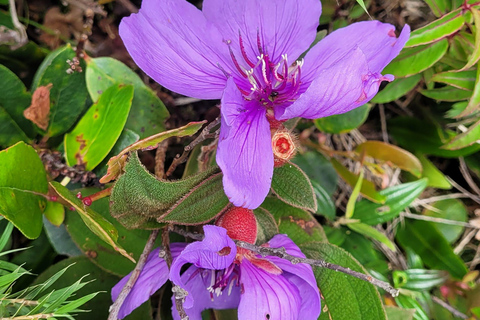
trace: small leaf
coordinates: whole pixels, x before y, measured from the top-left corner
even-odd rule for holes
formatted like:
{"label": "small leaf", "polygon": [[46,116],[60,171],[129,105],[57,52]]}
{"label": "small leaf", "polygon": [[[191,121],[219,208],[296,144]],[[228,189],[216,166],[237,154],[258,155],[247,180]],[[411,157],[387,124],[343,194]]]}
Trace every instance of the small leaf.
{"label": "small leaf", "polygon": [[476,77],[476,70],[467,70],[465,71],[449,71],[436,74],[430,79],[430,81],[442,83],[455,87],[459,89],[467,90],[471,91],[474,89]]}
{"label": "small leaf", "polygon": [[[350,320],[353,319],[365,319],[386,320],[386,315],[378,292],[372,284],[342,273],[332,270],[324,268],[314,267],[314,273],[323,298],[322,301],[322,314],[320,319]],[[308,258],[317,259],[322,259],[328,262],[343,266],[362,273],[367,272],[347,251],[328,243],[311,242],[300,245],[301,250]]]}
{"label": "small leaf", "polygon": [[347,226],[352,230],[356,232],[361,234],[378,241],[384,244],[391,250],[396,253],[396,249],[395,246],[389,238],[378,230],[366,224],[360,223],[347,223]]}
{"label": "small leaf", "polygon": [[472,54],[470,56],[467,63],[463,69],[464,70],[468,69],[477,63],[480,58],[480,11],[473,7],[471,7],[470,10],[472,14],[474,19],[475,35],[475,41],[474,50]]}
{"label": "small leaf", "polygon": [[108,154],[121,134],[129,112],[133,95],[133,86],[120,86],[114,85],[104,92],[96,104],[92,105],[76,126],[70,133],[66,134],[64,139],[65,151],[65,155],[68,165],[72,166],[76,164],[85,164],[85,168],[90,171],[98,165]]}
{"label": "small leaf", "polygon": [[41,86],[36,89],[32,96],[32,102],[30,106],[26,109],[25,109],[23,113],[26,118],[31,121],[40,128],[45,131],[47,130],[49,122],[50,106],[50,90],[52,85],[50,84],[46,86]]}
{"label": "small leaf", "polygon": [[[423,214],[427,216],[445,219],[454,221],[467,222],[468,220],[468,213],[467,209],[463,203],[458,199],[444,199],[436,202],[430,205],[429,209],[424,210]],[[436,223],[435,226],[445,238],[449,243],[453,244],[463,233],[465,227],[440,223]]]}
{"label": "small leaf", "polygon": [[285,165],[275,168],[271,185],[273,192],[283,201],[292,206],[307,210],[316,211],[317,209],[317,204],[316,199],[312,185],[304,172],[296,165],[292,163],[286,163]]}
{"label": "small leaf", "polygon": [[416,47],[404,49],[382,72],[385,74],[392,74],[396,77],[407,77],[415,75],[427,69],[432,66],[444,56],[448,48],[448,39],[444,39],[437,42]]}
{"label": "small leaf", "polygon": [[443,173],[425,156],[419,153],[415,154],[423,166],[422,178],[428,178],[428,186],[431,187],[448,190],[452,188],[452,186]]}
{"label": "small leaf", "polygon": [[82,202],[65,187],[58,182],[52,181],[50,185],[58,194],[61,198],[69,203],[75,209],[89,229],[101,239],[110,245],[118,252],[133,262],[135,261],[118,243],[118,231],[111,223],[89,207],[85,206]]}
{"label": "small leaf", "polygon": [[320,131],[336,134],[346,133],[358,127],[364,123],[368,116],[370,109],[370,105],[366,104],[358,108],[352,110],[343,114],[329,116],[313,120],[315,125]]}
{"label": "small leaf", "polygon": [[129,160],[125,167],[125,172],[117,181],[114,186],[110,199],[110,204],[111,214],[123,225],[127,228],[138,228],[148,226],[148,228],[159,228],[161,225],[155,221],[173,206],[185,195],[207,178],[218,172],[218,168],[214,168],[196,175],[177,181],[158,180],[148,172],[140,162],[138,155],[134,153],[130,155]]}
{"label": "small leaf", "polygon": [[396,238],[402,247],[408,247],[417,253],[428,267],[434,269],[447,270],[454,278],[461,279],[467,272],[467,268],[461,259],[455,254],[447,241],[437,229],[429,222],[417,220],[412,221],[407,219],[401,227],[397,231]]}
{"label": "small leaf", "polygon": [[430,319],[427,314],[418,301],[411,297],[402,294],[397,297],[395,297],[395,301],[399,307],[406,309],[414,309],[415,311],[413,318],[415,320],[430,320]]}
{"label": "small leaf", "polygon": [[411,47],[428,44],[440,40],[449,36],[453,34],[462,28],[465,23],[466,19],[465,14],[461,11],[464,9],[458,9],[453,11],[439,19],[434,21],[427,25],[412,32],[409,39],[404,47]]}
{"label": "small leaf", "polygon": [[[47,133],[51,137],[59,135],[67,131],[76,121],[85,108],[87,101],[88,93],[86,87],[84,73],[76,72],[70,74],[66,73],[69,68],[67,60],[71,60],[77,55],[69,44],[54,51],[47,56],[38,69],[33,80],[31,90],[35,91],[38,87],[52,84],[50,95],[50,100],[51,104],[49,125]],[[80,60],[80,65],[83,69],[85,65],[83,60]]]}
{"label": "small leaf", "polygon": [[44,212],[45,217],[47,218],[50,223],[58,227],[59,226],[63,223],[65,217],[65,213],[64,206],[58,202],[54,202],[48,201]]}
{"label": "small leaf", "polygon": [[276,198],[271,197],[267,197],[260,207],[271,213],[279,229],[279,233],[288,234],[291,239],[298,245],[304,243],[314,241],[326,242],[327,238],[322,227],[312,215],[307,211],[297,208],[291,206]]}
{"label": "small leaf", "polygon": [[356,204],[354,213],[352,217],[354,219],[358,219],[363,223],[370,225],[375,225],[389,221],[397,217],[400,213],[403,210],[414,201],[427,186],[427,179],[421,179],[416,181],[402,184],[385,189],[378,192],[387,199],[385,200],[384,204],[374,203],[365,199],[360,201]]}
{"label": "small leaf", "polygon": [[312,185],[317,201],[318,208],[315,214],[322,215],[331,220],[334,220],[336,215],[336,210],[335,205],[331,197],[322,186],[315,181],[311,181]]}
{"label": "small leaf", "polygon": [[260,206],[259,208],[255,209],[254,212],[256,218],[257,224],[257,235],[256,244],[261,245],[267,242],[275,235],[279,233],[278,227],[273,216],[270,212]]}
{"label": "small leaf", "polygon": [[346,219],[350,219],[352,217],[356,202],[360,193],[361,187],[364,180],[364,173],[363,169],[362,169],[356,183],[348,200],[345,212],[345,217]]}
{"label": "small leaf", "polygon": [[[363,196],[372,201],[379,203],[385,203],[386,198],[379,193],[376,189],[374,184],[368,180],[364,180],[361,187],[360,192]],[[339,162],[332,157],[331,162],[337,173],[341,176],[344,181],[348,183],[351,187],[355,186],[359,178],[359,176],[351,172],[344,166]]]}
{"label": "small leaf", "polygon": [[131,110],[126,123],[126,128],[138,133],[142,139],[165,130],[164,121],[168,118],[169,114],[167,109],[154,91],[143,82],[137,74],[121,62],[110,57],[86,58],[87,65],[86,76],[87,87],[93,101],[97,101],[101,94],[111,86],[117,84],[132,85],[134,88],[134,93]]}
{"label": "small leaf", "polygon": [[33,148],[23,142],[18,142],[17,144],[0,152],[0,200],[0,214],[10,221],[29,239],[35,239],[40,235],[42,228],[42,214],[46,205],[46,198],[40,194],[47,194],[48,190],[48,185],[47,178],[43,163]]}
{"label": "small leaf", "polygon": [[469,127],[468,130],[454,137],[443,146],[442,148],[450,150],[456,150],[464,148],[470,146],[475,143],[480,144],[480,120],[474,124]]}
{"label": "small leaf", "polygon": [[422,166],[420,162],[414,155],[409,152],[394,145],[390,144],[380,141],[367,141],[357,146],[356,151],[357,152],[366,156],[385,162],[390,163],[394,166],[411,173],[417,177],[420,177],[422,172]]}
{"label": "small leaf", "polygon": [[130,152],[138,150],[151,150],[156,148],[159,143],[170,137],[181,137],[193,135],[205,124],[205,120],[201,122],[192,122],[182,127],[159,133],[153,136],[141,140],[131,145],[123,150],[116,156],[111,158],[108,162],[108,169],[107,174],[100,179],[100,182],[105,184],[115,179],[122,171],[126,161],[126,155]]}
{"label": "small leaf", "polygon": [[462,112],[454,118],[461,118],[469,115],[479,110],[480,104],[480,66],[479,68],[477,64],[477,71],[476,75],[475,86],[473,90],[473,93],[468,97],[469,99],[468,104]]}
{"label": "small leaf", "polygon": [[222,180],[223,176],[220,172],[213,175],[196,186],[191,191],[185,195],[163,215],[158,218],[157,221],[162,222],[166,222],[183,225],[195,225],[207,223],[216,217],[227,208],[230,202],[223,190],[223,185]]}
{"label": "small leaf", "polygon": [[24,84],[22,82],[15,74],[4,66],[0,64],[0,77],[2,80],[2,84],[0,98],[0,146],[7,147],[21,141],[30,142],[29,136],[33,136],[33,127],[31,123],[23,117],[23,111],[29,106],[31,99],[31,95],[27,91]]}
{"label": "small leaf", "polygon": [[407,78],[399,78],[388,84],[371,100],[372,103],[381,104],[390,102],[400,98],[415,88],[422,78],[422,74],[417,74]]}
{"label": "small leaf", "polygon": [[427,90],[420,90],[419,92],[423,95],[429,98],[439,101],[445,101],[454,102],[469,99],[472,95],[472,91],[460,89],[448,85],[442,88]]}
{"label": "small leaf", "polygon": [[429,290],[445,282],[449,277],[448,273],[444,271],[440,270],[412,269],[405,270],[396,270],[392,273],[395,288],[401,288],[409,290],[422,291]]}
{"label": "small leaf", "polygon": [[451,1],[445,0],[425,0],[425,2],[430,8],[434,14],[435,16],[439,17],[445,14],[449,9],[449,2]]}

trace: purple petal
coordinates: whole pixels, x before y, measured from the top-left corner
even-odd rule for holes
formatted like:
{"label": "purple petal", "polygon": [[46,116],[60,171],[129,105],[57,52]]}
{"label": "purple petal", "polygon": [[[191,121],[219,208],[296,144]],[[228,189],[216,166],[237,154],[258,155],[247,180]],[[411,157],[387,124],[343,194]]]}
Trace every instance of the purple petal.
{"label": "purple petal", "polygon": [[322,40],[309,51],[305,57],[305,62],[302,69],[303,72],[302,81],[308,83],[316,79],[323,70],[332,66],[338,62],[340,58],[344,56],[357,47],[361,49],[364,54],[370,72],[375,73],[381,72],[391,60],[397,56],[407,41],[410,35],[410,27],[406,24],[398,38],[395,36],[395,28],[393,25],[382,23],[378,21],[365,21],[352,24],[344,28],[339,29],[333,32]]}
{"label": "purple petal", "polygon": [[242,263],[240,264],[241,278],[240,278],[244,291],[241,297],[238,312],[239,319],[257,320],[272,319],[304,319],[299,317],[301,307],[301,298],[297,287],[289,281],[282,275],[275,275],[258,268],[252,264],[247,259],[243,259]]}
{"label": "purple petal", "polygon": [[379,73],[372,73],[369,69],[365,56],[360,48],[357,47],[353,50],[341,58],[334,64],[327,69],[321,71],[317,78],[312,82],[308,88],[292,105],[283,109],[277,109],[275,115],[277,119],[284,120],[296,117],[300,117],[312,119],[338,114],[344,113],[364,104],[374,97],[378,90],[380,83],[385,80],[392,81],[393,77],[389,75],[383,76]]}
{"label": "purple petal", "polygon": [[262,203],[269,192],[273,173],[273,153],[271,143],[271,137],[270,126],[267,120],[265,108],[256,101],[248,101],[243,98],[232,79],[229,79],[223,96],[221,109],[222,121],[216,159],[223,173],[223,184],[226,195],[235,206],[255,209]]}
{"label": "purple petal", "polygon": [[[158,256],[160,248],[157,248],[149,254],[145,265],[133,287],[126,298],[120,309],[118,316],[121,320],[146,301],[167,281],[169,273],[168,267],[164,259]],[[111,290],[112,301],[115,301],[130,277],[131,273],[130,273],[119,281]],[[172,243],[170,247],[173,259],[176,259],[180,254],[187,244],[185,243]]]}
{"label": "purple petal", "polygon": [[[317,319],[321,311],[321,303],[319,291],[313,271],[311,266],[303,263],[293,264],[289,261],[278,257],[268,256],[267,259],[275,264],[284,271],[284,276],[293,284],[297,287],[301,297],[301,308],[299,314],[299,319]],[[304,258],[305,256],[294,242],[285,235],[281,234],[275,236],[268,242],[271,248],[277,248],[284,247],[287,253],[294,256]]]}
{"label": "purple petal", "polygon": [[[201,320],[201,312],[206,309],[230,309],[237,308],[240,300],[240,288],[236,281],[238,280],[238,273],[233,273],[229,278],[227,287],[218,296],[207,289],[212,286],[212,284],[215,280],[215,270],[201,270],[194,266],[191,266],[181,277],[184,282],[189,295],[193,297],[195,302],[191,308],[184,308],[184,309],[190,320]],[[172,297],[172,315],[175,320],[180,320],[180,317],[176,309],[175,304],[174,297]]]}
{"label": "purple petal", "polygon": [[240,32],[248,58],[255,63],[260,53],[258,47],[257,34],[259,34],[264,53],[268,54],[273,62],[277,63],[283,54],[287,54],[291,63],[297,58],[308,48],[315,38],[321,12],[321,4],[319,0],[271,0],[267,1],[249,0],[205,0],[203,4],[203,11],[208,20],[215,24],[223,35],[225,40],[231,40],[232,48],[238,55],[238,59],[242,57],[240,52],[239,37]]}
{"label": "purple petal", "polygon": [[232,62],[226,54],[228,64],[223,62],[223,58],[216,53],[223,47],[222,38],[216,27],[207,21],[201,11],[191,4],[184,0],[144,0],[138,14],[133,14],[129,17],[122,19],[119,30],[120,35],[129,53],[140,68],[152,78],[163,86],[173,91],[189,96],[202,99],[220,99],[226,83],[226,77],[217,64],[227,65]]}
{"label": "purple petal", "polygon": [[[218,270],[227,268],[232,264],[236,255],[236,248],[235,244],[227,235],[226,229],[211,225],[207,225],[203,226],[205,237],[202,241],[189,244],[172,264],[170,274],[170,280],[175,284],[186,290],[184,279],[180,275],[183,265],[190,263],[199,268]],[[188,294],[183,306],[188,309],[193,306],[194,297]]]}

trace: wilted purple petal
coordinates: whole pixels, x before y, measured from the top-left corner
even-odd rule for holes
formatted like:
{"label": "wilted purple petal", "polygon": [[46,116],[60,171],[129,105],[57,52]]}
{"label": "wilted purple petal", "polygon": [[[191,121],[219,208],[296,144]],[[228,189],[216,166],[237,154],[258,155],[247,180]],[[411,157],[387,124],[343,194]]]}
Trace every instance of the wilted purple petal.
{"label": "wilted purple petal", "polygon": [[[132,289],[124,301],[120,309],[118,316],[121,320],[146,301],[161,287],[166,283],[169,275],[169,269],[164,259],[159,257],[160,248],[157,248],[150,253],[144,266]],[[131,273],[130,273],[119,281],[111,290],[112,301],[115,301],[130,277]],[[173,259],[176,259],[187,244],[185,243],[172,243],[170,247]]]}
{"label": "wilted purple petal", "polygon": [[257,39],[259,38],[263,53],[268,54],[275,64],[280,60],[282,55],[287,55],[293,61],[310,46],[315,37],[321,11],[321,4],[319,0],[273,0],[269,1],[247,0],[205,0],[203,4],[203,11],[208,20],[215,24],[226,40],[231,41],[232,49],[236,52],[240,52],[239,39],[239,32],[242,37],[244,47],[249,60],[255,63],[260,53]]}
{"label": "wilted purple petal", "polygon": [[300,319],[299,314],[301,307],[301,301],[300,294],[297,287],[286,279],[283,275],[275,275],[258,268],[252,264],[245,258],[240,265],[241,276],[241,280],[244,290],[242,294],[238,310],[239,319],[257,320],[272,319]]}
{"label": "wilted purple petal", "polygon": [[[173,91],[189,96],[202,99],[219,99],[225,87],[227,78],[217,64],[220,63],[228,68],[229,63],[223,63],[222,53],[224,49],[221,36],[216,27],[206,20],[201,11],[187,1],[169,0],[144,0],[139,13],[123,19],[120,25],[119,32],[128,51],[139,67],[152,78],[163,86]],[[228,50],[223,55],[228,58]]]}
{"label": "wilted purple petal", "polygon": [[256,101],[246,101],[236,86],[233,80],[229,79],[222,101],[221,113],[222,121],[216,159],[223,173],[223,182],[225,193],[235,206],[255,209],[262,203],[269,191],[273,172],[273,153],[271,143],[270,126],[265,116],[266,112],[265,108]]}
{"label": "wilted purple petal", "polygon": [[313,81],[305,92],[290,106],[284,109],[284,113],[276,112],[276,119],[284,120],[296,117],[300,117],[312,119],[338,114],[344,113],[364,104],[374,97],[378,90],[380,83],[384,80],[393,80],[392,76],[383,76],[378,73],[371,73],[369,69],[364,55],[360,48],[356,48],[342,58],[335,64],[329,68],[322,71],[317,78]]}
{"label": "wilted purple petal", "polygon": [[[219,310],[224,309],[230,309],[237,308],[240,300],[240,287],[235,285],[235,281],[238,281],[238,274],[232,273],[227,281],[229,285],[218,296],[209,289],[215,281],[215,277],[216,271],[214,270],[199,269],[192,265],[181,277],[187,291],[193,298],[195,302],[191,308],[184,308],[184,309],[190,320],[201,320],[201,311],[208,309],[215,309]],[[172,315],[175,320],[180,320],[180,317],[176,309],[175,304],[174,297],[172,297]]]}
{"label": "wilted purple petal", "polygon": [[305,57],[304,71],[302,79],[304,83],[309,83],[318,77],[323,70],[330,67],[335,64],[344,56],[357,47],[360,48],[364,55],[370,72],[375,73],[381,72],[391,60],[397,56],[410,36],[410,27],[406,24],[398,38],[395,36],[395,28],[393,25],[382,23],[378,21],[365,21],[352,24],[346,27],[338,29],[327,36],[323,39],[310,50]]}
{"label": "wilted purple petal", "polygon": [[[297,287],[301,297],[301,307],[298,319],[312,320],[317,319],[321,311],[321,304],[319,291],[314,274],[310,265],[302,263],[297,264],[293,264],[289,261],[278,257],[268,256],[267,259],[275,264],[284,271],[283,276]],[[302,258],[305,258],[305,256],[294,242],[285,235],[281,234],[273,237],[268,243],[272,248],[285,248],[286,252],[291,255]]]}
{"label": "wilted purple petal", "polygon": [[[234,242],[228,237],[225,229],[211,225],[207,225],[203,226],[205,237],[202,241],[189,244],[172,264],[170,272],[170,279],[174,284],[179,286],[184,289],[186,288],[184,280],[180,274],[183,265],[190,263],[199,268],[218,270],[226,268],[232,264],[236,254],[237,250]],[[187,295],[184,304],[185,309],[192,308],[194,299],[193,295]]]}

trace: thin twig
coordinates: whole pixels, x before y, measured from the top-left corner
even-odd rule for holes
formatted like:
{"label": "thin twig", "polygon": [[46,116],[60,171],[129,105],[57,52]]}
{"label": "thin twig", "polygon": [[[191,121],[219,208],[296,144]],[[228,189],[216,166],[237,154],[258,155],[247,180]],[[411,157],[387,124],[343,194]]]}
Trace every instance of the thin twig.
{"label": "thin twig", "polygon": [[56,315],[53,313],[48,313],[46,314],[38,314],[32,315],[20,316],[16,317],[0,318],[0,320],[30,320],[47,319],[52,317]]}
{"label": "thin twig", "polygon": [[389,143],[389,139],[387,129],[387,123],[385,113],[385,109],[383,104],[379,104],[378,106],[379,108],[380,120],[381,124],[382,138],[385,143]]}
{"label": "thin twig", "polygon": [[166,155],[169,143],[169,139],[167,139],[158,144],[156,151],[155,158],[155,175],[157,178],[161,178],[164,176],[165,172],[165,163]]}
{"label": "thin twig", "polygon": [[140,274],[147,260],[148,256],[152,250],[156,239],[160,230],[154,230],[150,235],[142,253],[139,259],[137,264],[131,274],[129,279],[113,304],[110,308],[110,312],[108,320],[118,320],[118,314],[123,303],[132,289]]}
{"label": "thin twig", "polygon": [[28,42],[28,38],[25,27],[21,24],[18,18],[15,4],[15,0],[9,0],[9,5],[10,13],[13,25],[16,30],[16,35],[13,36],[15,43],[11,45],[11,49],[14,50],[21,47],[22,46]]}
{"label": "thin twig", "polygon": [[432,296],[432,298],[433,302],[434,302],[446,309],[450,312],[456,317],[458,317],[464,319],[469,319],[469,317],[463,313],[456,309],[446,302],[435,296]]}
{"label": "thin twig", "polygon": [[184,151],[182,155],[177,155],[173,161],[169,168],[165,174],[164,178],[168,178],[174,171],[178,165],[186,161],[191,150],[197,145],[207,139],[212,137],[210,133],[212,129],[220,123],[220,118],[218,117],[204,128],[201,133],[197,138],[184,148]]}
{"label": "thin twig", "polygon": [[451,178],[447,176],[447,179],[454,187],[472,200],[480,204],[480,197],[473,194],[469,192],[452,179]]}
{"label": "thin twig", "polygon": [[[350,275],[359,279],[370,283],[378,287],[383,289],[394,297],[398,296],[399,290],[395,289],[388,283],[376,279],[369,275],[363,274],[347,268],[321,260],[302,258],[297,257],[287,254],[284,248],[274,248],[262,247],[238,240],[234,240],[237,246],[243,248],[250,250],[264,256],[268,255],[282,258],[289,261],[293,264],[304,263],[315,266],[341,272]],[[204,236],[202,234],[186,232],[185,230],[176,227],[172,227],[170,230],[187,237],[197,240],[202,240]]]}
{"label": "thin twig", "polygon": [[462,240],[460,242],[454,249],[454,253],[457,255],[459,255],[463,250],[465,246],[469,244],[472,239],[476,234],[479,231],[475,230],[471,230],[471,231],[464,235]]}
{"label": "thin twig", "polygon": [[139,11],[137,7],[129,0],[118,0],[124,7],[132,13],[137,13]]}
{"label": "thin twig", "polygon": [[480,229],[480,227],[474,225],[466,222],[451,220],[447,219],[428,216],[404,212],[400,214],[407,218],[432,222],[437,223],[452,225],[460,226],[470,228],[476,229]]}
{"label": "thin twig", "polygon": [[462,175],[470,187],[476,194],[480,196],[480,189],[474,181],[471,175],[463,157],[459,157],[460,166],[460,170],[462,174]]}

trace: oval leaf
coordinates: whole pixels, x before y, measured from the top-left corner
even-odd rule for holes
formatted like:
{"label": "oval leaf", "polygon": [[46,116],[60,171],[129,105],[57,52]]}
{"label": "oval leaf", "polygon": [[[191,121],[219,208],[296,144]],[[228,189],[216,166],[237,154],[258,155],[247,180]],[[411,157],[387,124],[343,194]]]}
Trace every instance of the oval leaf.
{"label": "oval leaf", "polygon": [[121,134],[129,112],[133,95],[133,86],[122,86],[114,85],[104,92],[97,103],[92,105],[76,126],[70,133],[66,134],[64,140],[66,160],[68,165],[72,166],[76,164],[85,164],[85,168],[90,171],[98,165],[104,159],[115,144]]}
{"label": "oval leaf", "polygon": [[327,117],[316,119],[314,121],[315,126],[321,131],[335,134],[346,133],[358,127],[364,123],[368,116],[370,108],[369,104],[366,104],[358,108],[352,110],[343,114],[329,116]]}
{"label": "oval leaf", "polygon": [[312,184],[304,172],[296,165],[292,163],[287,163],[284,165],[274,169],[271,187],[274,193],[283,201],[292,206],[307,210],[316,211],[317,207],[316,197],[313,190]]}
{"label": "oval leaf", "polygon": [[417,74],[407,78],[400,78],[396,79],[392,82],[386,85],[385,88],[380,91],[370,102],[380,104],[390,102],[400,98],[415,88],[422,78],[422,74]]}
{"label": "oval leaf", "polygon": [[467,90],[471,91],[474,89],[476,77],[476,70],[467,70],[465,71],[449,71],[440,73],[433,75],[430,81],[442,83],[455,87],[459,89]]}

